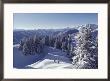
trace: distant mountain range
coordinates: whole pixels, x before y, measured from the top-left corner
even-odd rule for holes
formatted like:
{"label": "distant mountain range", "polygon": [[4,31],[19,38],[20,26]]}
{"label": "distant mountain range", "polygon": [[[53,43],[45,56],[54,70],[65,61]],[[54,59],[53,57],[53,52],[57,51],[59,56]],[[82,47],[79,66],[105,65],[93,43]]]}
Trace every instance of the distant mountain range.
{"label": "distant mountain range", "polygon": [[84,24],[86,25],[81,25],[74,28],[70,28],[58,29],[45,29],[31,30],[17,29],[13,30],[13,44],[18,44],[22,38],[26,37],[30,37],[36,35],[42,36],[46,36],[47,34],[47,36],[51,35],[55,36],[56,35],[61,35],[68,34],[77,33],[81,27],[88,26],[93,30],[90,30],[94,33],[92,35],[96,37],[98,33],[98,25],[94,24]]}

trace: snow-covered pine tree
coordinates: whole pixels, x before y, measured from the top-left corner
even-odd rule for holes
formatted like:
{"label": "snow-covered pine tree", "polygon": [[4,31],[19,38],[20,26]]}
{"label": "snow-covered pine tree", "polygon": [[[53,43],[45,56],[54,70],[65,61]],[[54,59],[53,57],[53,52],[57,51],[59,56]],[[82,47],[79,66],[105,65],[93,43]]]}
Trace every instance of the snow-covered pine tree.
{"label": "snow-covered pine tree", "polygon": [[67,45],[67,54],[70,55],[71,45],[72,39],[71,41],[71,36],[72,35],[68,34],[68,38]]}
{"label": "snow-covered pine tree", "polygon": [[43,48],[45,44],[45,37],[43,37],[40,42],[41,42],[42,46]]}
{"label": "snow-covered pine tree", "polygon": [[62,47],[61,45],[62,51],[63,51],[67,52],[68,46],[67,48],[68,44],[68,37],[69,36],[65,35],[62,40]]}
{"label": "snow-covered pine tree", "polygon": [[54,47],[54,43],[55,41],[54,36],[50,35],[49,36],[49,46]]}
{"label": "snow-covered pine tree", "polygon": [[46,40],[40,39],[38,44],[37,45],[37,52],[39,53],[43,52],[44,45],[44,41]]}
{"label": "snow-covered pine tree", "polygon": [[35,53],[38,53],[38,44],[40,41],[39,42],[39,38],[36,34],[33,38],[34,44]]}
{"label": "snow-covered pine tree", "polygon": [[66,43],[65,45],[66,41],[65,43],[65,37],[62,37],[62,47],[61,45],[62,51],[63,51],[67,50],[65,48]]}
{"label": "snow-covered pine tree", "polygon": [[30,48],[28,47],[30,47],[28,39],[27,38],[23,46],[23,50],[22,51],[24,55],[28,55],[32,52],[30,52]]}
{"label": "snow-covered pine tree", "polygon": [[60,41],[60,37],[56,37],[55,41],[54,46],[56,49],[60,49],[61,51],[62,42]]}
{"label": "snow-covered pine tree", "polygon": [[[83,69],[87,68],[91,69],[90,68],[94,69],[92,68],[98,68],[96,67],[97,65],[92,64],[98,59],[94,59],[93,54],[93,50],[91,50],[91,48],[93,45],[93,41],[90,39],[92,39],[91,34],[91,29],[89,25],[87,25],[85,26],[80,28],[79,32],[75,37],[76,43],[75,52],[74,50],[75,56],[71,59],[73,59],[73,64],[77,66],[77,68],[85,68]],[[97,53],[94,54],[97,56]],[[95,49],[97,49],[96,47]]]}
{"label": "snow-covered pine tree", "polygon": [[29,37],[28,40],[29,47],[27,48],[30,48],[30,53],[31,55],[35,54],[35,45],[33,37]]}
{"label": "snow-covered pine tree", "polygon": [[49,46],[49,36],[45,36],[45,45]]}
{"label": "snow-covered pine tree", "polygon": [[58,48],[58,38],[55,39],[54,47],[57,48]]}

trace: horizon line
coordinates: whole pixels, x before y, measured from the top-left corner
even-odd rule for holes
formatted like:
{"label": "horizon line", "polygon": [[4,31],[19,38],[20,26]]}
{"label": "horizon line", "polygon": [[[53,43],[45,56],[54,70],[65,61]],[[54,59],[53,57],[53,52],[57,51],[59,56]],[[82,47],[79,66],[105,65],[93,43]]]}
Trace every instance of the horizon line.
{"label": "horizon line", "polygon": [[[87,24],[82,24],[78,25],[74,25],[73,27],[66,26],[68,27],[62,28],[58,27],[60,28],[23,28],[25,29],[22,28],[18,28],[12,30],[41,30],[39,29],[43,30],[44,29],[44,30],[51,29],[61,29],[72,28],[76,28],[80,26],[89,25]],[[97,24],[91,24],[94,25],[99,25]]]}

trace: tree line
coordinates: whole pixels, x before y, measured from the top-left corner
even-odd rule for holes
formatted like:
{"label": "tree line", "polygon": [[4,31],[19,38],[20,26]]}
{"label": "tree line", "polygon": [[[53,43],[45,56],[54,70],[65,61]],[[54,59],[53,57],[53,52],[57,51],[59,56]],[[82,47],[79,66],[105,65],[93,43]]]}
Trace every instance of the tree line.
{"label": "tree line", "polygon": [[44,36],[40,36],[36,35],[34,36],[21,39],[20,43],[18,44],[20,44],[19,49],[20,50],[22,51],[24,55],[31,55],[41,53],[43,52],[44,46],[55,47],[53,48],[59,49],[65,52],[67,52],[68,56],[70,54],[70,50],[72,54],[73,49],[74,45],[73,47],[71,43],[72,43],[72,39],[71,36],[73,36],[69,34],[65,34],[63,35],[57,35],[53,36],[53,35]]}
{"label": "tree line", "polygon": [[33,55],[34,54],[43,52],[44,44],[45,44],[45,40],[43,38],[39,37],[36,35],[32,37],[24,38],[22,39],[19,44],[20,44],[19,49],[20,50],[22,51],[24,55]]}

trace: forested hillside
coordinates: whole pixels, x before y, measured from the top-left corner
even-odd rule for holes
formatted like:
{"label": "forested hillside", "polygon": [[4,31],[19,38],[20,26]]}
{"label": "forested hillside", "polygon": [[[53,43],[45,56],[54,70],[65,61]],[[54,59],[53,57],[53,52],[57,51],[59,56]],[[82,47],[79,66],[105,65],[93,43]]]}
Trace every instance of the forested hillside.
{"label": "forested hillside", "polygon": [[[44,60],[48,59],[53,60],[54,64],[55,63],[57,62],[58,64],[62,62],[65,62],[71,64],[67,67],[70,68],[88,69],[94,69],[98,68],[98,26],[94,24],[85,24],[87,25],[82,25],[75,28],[56,29],[48,29],[30,30],[15,30],[13,33],[14,37],[13,38],[13,45],[18,44],[18,51],[20,51],[25,57],[28,56],[33,55],[31,56],[38,55],[43,55],[44,53],[44,57],[42,58],[42,62],[45,63]],[[37,65],[39,63],[36,61],[37,68],[41,68]],[[42,68],[44,67],[46,66],[42,66]],[[30,67],[32,67],[31,65]],[[57,66],[58,68],[58,65]]]}

